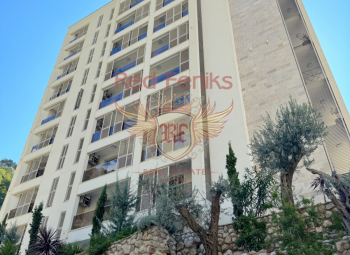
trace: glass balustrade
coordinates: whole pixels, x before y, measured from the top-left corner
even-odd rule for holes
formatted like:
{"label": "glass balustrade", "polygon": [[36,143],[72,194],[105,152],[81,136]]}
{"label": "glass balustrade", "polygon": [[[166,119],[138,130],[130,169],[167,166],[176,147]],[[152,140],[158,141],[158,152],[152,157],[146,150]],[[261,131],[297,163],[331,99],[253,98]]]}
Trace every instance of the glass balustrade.
{"label": "glass balustrade", "polygon": [[151,79],[150,82],[150,86],[152,86],[163,81],[180,73],[180,68],[179,66],[162,74],[158,76],[154,79]]}
{"label": "glass balustrade", "polygon": [[115,54],[120,51],[121,51],[122,47],[121,45],[120,47],[118,47],[112,50],[110,54],[111,56]]}
{"label": "glass balustrade", "polygon": [[163,4],[163,6],[165,6],[169,4],[175,0],[167,0],[169,1],[165,1]]}
{"label": "glass balustrade", "polygon": [[165,22],[161,24],[154,28],[154,32],[156,32],[161,29],[165,27]]}
{"label": "glass balustrade", "polygon": [[112,77],[114,77],[118,74],[116,73],[122,73],[136,66],[136,60],[132,62],[114,71]]}
{"label": "glass balustrade", "polygon": [[168,50],[169,48],[169,44],[165,45],[152,52],[152,57],[154,57]]}
{"label": "glass balustrade", "polygon": [[70,43],[71,43],[78,39],[78,37],[69,42]]}
{"label": "glass balustrade", "polygon": [[63,59],[65,60],[71,57],[76,54],[78,53],[76,52],[74,52],[74,53]]}
{"label": "glass balustrade", "polygon": [[147,32],[142,34],[141,34],[138,39],[139,41],[147,37]]}
{"label": "glass balustrade", "polygon": [[116,34],[122,31],[128,27],[134,24],[135,22],[135,20],[132,21],[121,27],[116,30],[115,33]]}
{"label": "glass balustrade", "polygon": [[[92,219],[95,213],[95,210],[80,214],[74,216],[72,226],[72,230],[77,229],[88,226],[92,225]],[[105,213],[103,217],[103,219],[104,221],[109,219],[110,208],[111,208],[110,206],[106,206],[105,209]]]}
{"label": "glass balustrade", "polygon": [[118,94],[101,102],[100,105],[99,109],[103,108],[120,100],[123,98],[123,92],[122,92]]}
{"label": "glass balustrade", "polygon": [[85,170],[82,182],[84,182],[98,177],[109,173],[115,171],[117,168],[118,159],[116,159],[111,161],[110,161],[101,165]]}
{"label": "glass balustrade", "polygon": [[130,8],[132,8],[142,2],[144,0],[139,0],[135,2],[136,3],[131,4]]}
{"label": "glass balustrade", "polygon": [[53,115],[43,120],[41,124],[42,125],[56,118],[56,114]]}
{"label": "glass balustrade", "polygon": [[183,11],[183,17],[187,15],[188,15],[188,10],[184,10],[186,11]]}

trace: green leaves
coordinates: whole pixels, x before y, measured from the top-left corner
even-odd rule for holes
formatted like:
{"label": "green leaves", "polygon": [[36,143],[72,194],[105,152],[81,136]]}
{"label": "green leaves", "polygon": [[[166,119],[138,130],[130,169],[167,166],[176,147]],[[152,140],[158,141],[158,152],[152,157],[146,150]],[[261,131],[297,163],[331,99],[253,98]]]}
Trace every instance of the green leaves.
{"label": "green leaves", "polygon": [[[39,230],[43,216],[42,212],[43,208],[43,204],[42,201],[39,205],[34,208],[32,216],[32,221],[30,224],[30,228],[29,232],[30,236],[29,247],[30,249],[30,246],[35,244],[37,240]],[[28,255],[28,252],[27,253]]]}
{"label": "green leaves", "polygon": [[103,189],[97,204],[97,208],[96,208],[94,216],[92,220],[92,222],[93,224],[91,233],[92,235],[100,233],[102,223],[103,219],[103,216],[105,212],[105,204],[107,200],[107,195],[106,191],[107,189],[107,185],[105,185]]}

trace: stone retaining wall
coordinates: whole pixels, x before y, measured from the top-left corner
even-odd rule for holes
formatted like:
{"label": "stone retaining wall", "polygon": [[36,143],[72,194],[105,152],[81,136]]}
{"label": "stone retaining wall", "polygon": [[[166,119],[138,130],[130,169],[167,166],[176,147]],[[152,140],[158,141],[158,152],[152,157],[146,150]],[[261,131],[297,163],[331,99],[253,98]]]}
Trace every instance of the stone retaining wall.
{"label": "stone retaining wall", "polygon": [[[151,229],[133,234],[133,235],[122,240],[117,241],[111,245],[107,253],[109,255],[146,255],[150,254],[159,255],[204,255],[205,251],[203,246],[200,241],[199,237],[195,233],[191,232],[186,233],[180,236],[176,236],[170,235],[166,230],[156,227],[151,228]],[[236,247],[235,242],[238,236],[234,230],[231,224],[225,225],[219,227],[218,241],[219,245],[219,255],[252,255],[257,254],[261,255],[276,254],[274,250],[278,250],[278,244],[274,244],[274,246],[268,250],[245,252],[242,248]],[[325,233],[326,227],[331,225],[330,219],[333,213],[337,210],[331,202],[326,204],[317,206],[317,210],[321,213],[320,216],[323,221],[321,226],[315,227],[314,231],[320,232],[324,232],[324,236],[326,240],[323,242],[330,242],[331,239],[335,238],[339,238],[339,234],[335,232],[329,233]],[[336,243],[337,255],[350,255],[349,237],[344,236],[341,240]],[[267,224],[267,240],[270,240],[275,234],[275,225],[272,221],[272,215],[262,217],[258,218],[258,221],[265,221]],[[307,217],[307,216],[304,212],[304,216]]]}

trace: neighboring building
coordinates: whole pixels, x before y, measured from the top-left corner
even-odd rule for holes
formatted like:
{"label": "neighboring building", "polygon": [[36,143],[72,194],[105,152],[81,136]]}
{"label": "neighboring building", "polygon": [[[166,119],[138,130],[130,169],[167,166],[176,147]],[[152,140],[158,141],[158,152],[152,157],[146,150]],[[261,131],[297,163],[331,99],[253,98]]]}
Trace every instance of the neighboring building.
{"label": "neighboring building", "polygon": [[[268,112],[273,115],[278,107],[288,101],[290,95],[300,102],[310,102],[322,113],[329,132],[324,144],[314,154],[315,162],[314,167],[327,172],[332,168],[341,173],[347,172],[350,164],[349,115],[301,0],[167,0],[128,0],[124,1],[114,0],[78,22],[69,28],[31,130],[0,214],[0,220],[9,212],[9,222],[17,222],[24,230],[30,221],[32,208],[43,200],[44,225],[58,229],[62,239],[69,242],[83,241],[89,238],[93,213],[102,187],[116,182],[116,172],[120,180],[130,177],[134,186],[145,169],[178,169],[168,172],[172,186],[183,185],[189,190],[195,187],[204,193],[211,181],[215,181],[221,173],[226,174],[225,158],[230,140],[238,159],[237,166],[240,172],[252,164],[248,155],[248,145],[254,131],[263,123],[261,116]],[[150,101],[149,111],[153,114],[166,111],[155,102],[161,101],[166,97],[171,100],[170,109],[184,109],[190,100],[194,100],[192,114],[198,114],[198,103],[217,102],[214,113],[226,110],[234,101],[234,106],[219,136],[196,146],[185,158],[175,161],[159,154],[153,145],[132,136],[127,129],[134,124],[135,118],[124,117],[116,109],[114,102],[127,111],[135,112],[133,105],[145,108]],[[190,142],[178,142],[183,138],[190,138],[188,130],[166,143],[157,140],[157,144],[169,157],[181,153],[190,147]],[[125,86],[122,82],[115,86],[116,72],[125,72],[127,77],[138,76],[144,78],[155,73],[157,78],[145,82],[142,88]],[[214,83],[212,88],[202,89],[199,78],[195,89],[194,82],[178,84],[175,80],[182,76],[201,76],[214,77],[219,76],[220,85]],[[303,171],[296,177],[295,186],[297,194],[316,195],[309,187],[313,176]],[[158,121],[176,126],[191,119],[178,119],[178,115]],[[149,199],[140,189],[141,204],[137,207],[141,214],[148,207]],[[23,240],[22,250],[26,249],[29,241],[29,234],[26,230]],[[178,173],[179,169],[194,169],[194,173]],[[171,79],[165,80],[168,71],[175,73]],[[223,216],[222,222],[228,222],[232,218]],[[140,85],[139,81],[132,80],[134,85]],[[224,76],[232,85],[223,81]]]}

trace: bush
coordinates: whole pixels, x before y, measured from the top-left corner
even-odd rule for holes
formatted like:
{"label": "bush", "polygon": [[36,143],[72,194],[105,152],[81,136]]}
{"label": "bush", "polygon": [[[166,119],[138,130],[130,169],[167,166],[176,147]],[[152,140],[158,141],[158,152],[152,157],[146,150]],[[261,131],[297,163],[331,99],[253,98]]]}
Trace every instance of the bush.
{"label": "bush", "polygon": [[1,247],[1,252],[0,254],[3,255],[18,255],[19,253],[20,245],[15,245],[9,240],[8,240],[5,246]]}
{"label": "bush", "polygon": [[[323,243],[323,233],[318,233],[310,230],[317,226],[321,225],[319,214],[316,210],[312,200],[305,199],[303,198],[301,203],[298,203],[294,206],[290,204],[284,204],[278,218],[276,212],[272,217],[272,221],[277,225],[276,230],[277,236],[271,240],[275,243],[280,242],[280,250],[285,250],[287,255],[298,255],[302,254],[315,255],[332,255],[335,251],[332,246],[333,245]],[[303,208],[300,208],[302,204]]]}
{"label": "bush", "polygon": [[118,233],[114,239],[114,241],[117,241],[125,238],[130,236],[136,232],[138,231],[138,230],[137,226],[133,226],[135,227],[128,227],[124,229],[123,229]]}
{"label": "bush", "polygon": [[73,255],[78,254],[84,251],[85,250],[76,244],[68,243],[69,244],[64,244],[59,250],[59,254],[62,255]]}
{"label": "bush", "polygon": [[106,252],[110,246],[113,241],[112,239],[111,239],[107,236],[101,233],[96,233],[98,234],[91,235],[90,244],[90,245],[87,251],[89,255],[97,255],[106,254]]}
{"label": "bush", "polygon": [[238,219],[234,219],[233,223],[233,227],[240,235],[238,239],[235,244],[239,247],[243,247],[250,251],[255,250],[253,251],[258,251],[262,249],[264,244],[264,240],[266,236],[266,222],[259,222],[251,215],[248,216],[242,215]]}
{"label": "bush", "polygon": [[156,225],[156,216],[154,215],[149,215],[139,219],[137,226],[137,227],[139,231],[143,231],[148,229]]}

